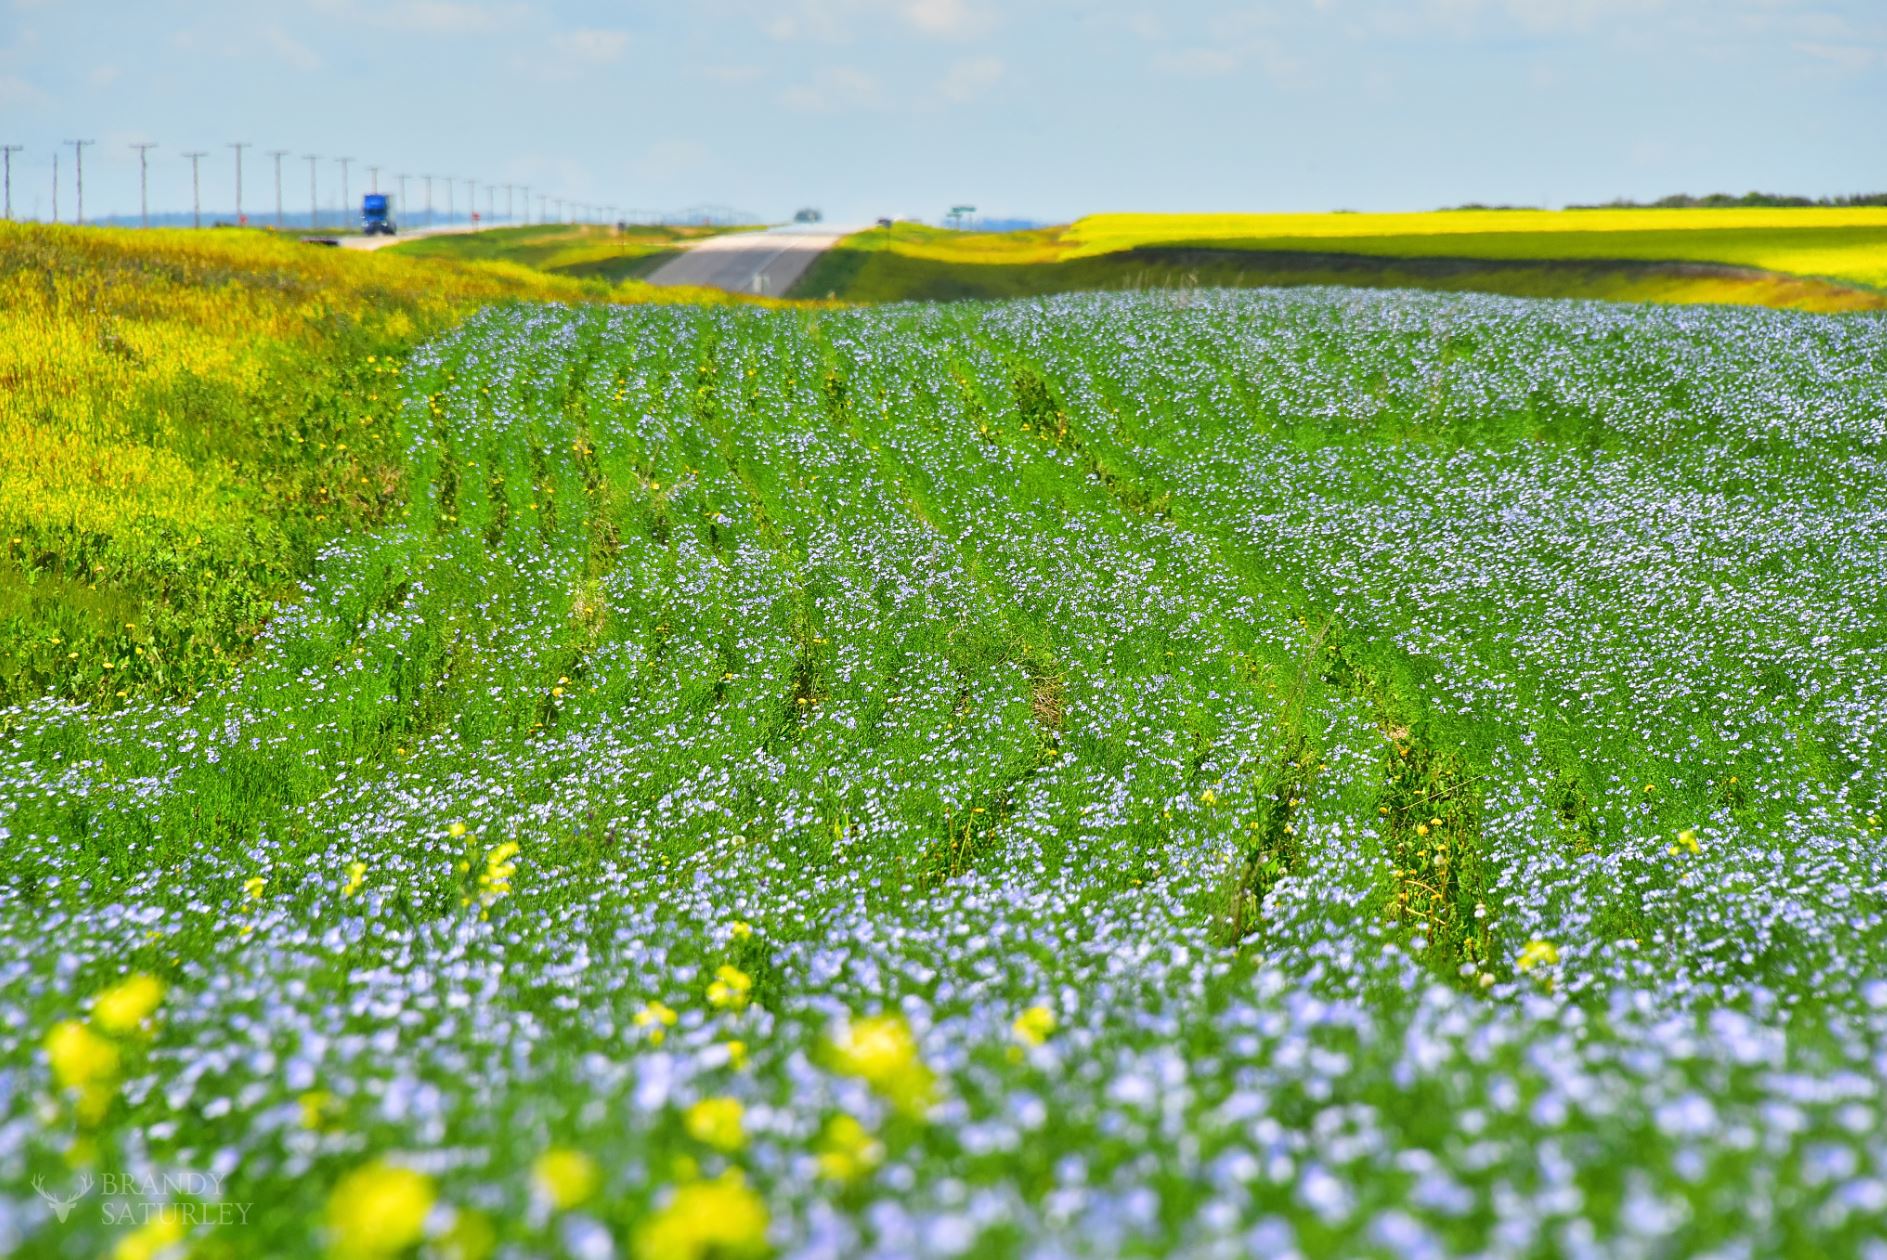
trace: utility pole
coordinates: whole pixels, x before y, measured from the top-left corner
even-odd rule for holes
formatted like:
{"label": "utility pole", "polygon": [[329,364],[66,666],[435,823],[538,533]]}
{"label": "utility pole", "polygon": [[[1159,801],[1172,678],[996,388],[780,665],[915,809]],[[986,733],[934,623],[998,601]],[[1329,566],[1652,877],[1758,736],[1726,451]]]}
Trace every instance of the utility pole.
{"label": "utility pole", "polygon": [[487,223],[495,222],[495,186],[487,183]]}
{"label": "utility pole", "polygon": [[433,185],[434,175],[427,174],[421,177],[425,181],[426,195],[426,223],[428,227],[433,226],[434,218]]}
{"label": "utility pole", "polygon": [[279,232],[284,229],[284,220],[281,167],[282,158],[287,155],[287,151],[269,151],[274,162],[275,190],[275,208],[276,227]]}
{"label": "utility pole", "polygon": [[13,156],[27,145],[0,145],[0,162],[6,163],[6,216],[9,224],[13,219]]}
{"label": "utility pole", "polygon": [[404,214],[406,205],[406,193],[408,174],[401,173],[396,175],[398,190],[397,213]]}
{"label": "utility pole", "polygon": [[530,210],[532,193],[529,185],[522,185],[523,199],[523,219],[527,226],[531,221]]}
{"label": "utility pole", "polygon": [[75,150],[76,188],[76,212],[75,223],[83,226],[83,178],[82,151],[85,146],[95,144],[95,140],[69,140],[65,142],[71,144]]}
{"label": "utility pole", "polygon": [[317,165],[321,155],[307,154],[303,157],[309,162],[310,194],[310,231],[318,229]]}
{"label": "utility pole", "polygon": [[453,177],[443,176],[441,178],[444,184],[446,205],[446,218],[449,225],[454,218],[453,197],[453,189],[455,181]]}
{"label": "utility pole", "polygon": [[472,220],[476,220],[477,216],[476,203],[476,180],[468,178],[464,181],[467,185],[468,205],[468,214]]}
{"label": "utility pole", "polygon": [[193,187],[193,227],[201,229],[200,196],[200,159],[208,155],[201,151],[192,151],[182,155],[191,162]]}
{"label": "utility pole", "polygon": [[147,187],[148,149],[159,146],[154,142],[141,142],[128,145],[137,150],[140,156],[140,207],[141,227],[149,229]]}
{"label": "utility pole", "polygon": [[237,225],[242,225],[246,222],[242,208],[242,193],[243,189],[242,170],[242,155],[244,148],[252,147],[252,142],[233,142],[226,145],[235,151],[235,210]]}
{"label": "utility pole", "polygon": [[349,157],[341,157],[337,159],[341,167],[341,227],[345,228],[349,221],[348,168],[353,159]]}
{"label": "utility pole", "polygon": [[513,209],[513,200],[514,184],[507,183],[505,186],[507,194],[507,207],[506,222],[512,222],[514,218]]}
{"label": "utility pole", "polygon": [[370,182],[368,192],[373,193],[379,192],[378,183],[378,179],[380,168],[379,166],[370,164],[368,169],[370,174]]}

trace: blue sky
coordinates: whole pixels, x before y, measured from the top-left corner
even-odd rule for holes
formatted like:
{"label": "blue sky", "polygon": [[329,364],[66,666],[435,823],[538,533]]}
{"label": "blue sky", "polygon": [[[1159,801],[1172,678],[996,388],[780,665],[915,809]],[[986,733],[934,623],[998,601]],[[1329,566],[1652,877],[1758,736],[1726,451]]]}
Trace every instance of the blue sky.
{"label": "blue sky", "polygon": [[[0,0],[0,142],[25,144],[14,165],[15,214],[48,212],[53,146],[75,136],[100,142],[86,153],[87,216],[137,210],[136,140],[150,140],[153,208],[189,209],[188,150],[202,150],[205,209],[225,214],[234,201],[231,141],[253,141],[244,174],[246,209],[273,212],[272,148],[293,153],[284,177],[291,211],[307,205],[307,152],[358,158],[349,192],[364,189],[364,166],[523,183],[573,199],[660,210],[716,202],[775,217],[808,203],[850,222],[890,213],[936,218],[958,201],[992,214],[1061,219],[1098,210],[1418,209],[1473,200],[1538,204],[1752,188],[1822,195],[1887,187],[1887,0],[1205,0],[1151,4],[1125,0],[699,0],[657,4],[564,0],[137,0]],[[321,163],[322,201],[337,204],[338,167]],[[61,213],[71,215],[70,148],[65,149]]]}

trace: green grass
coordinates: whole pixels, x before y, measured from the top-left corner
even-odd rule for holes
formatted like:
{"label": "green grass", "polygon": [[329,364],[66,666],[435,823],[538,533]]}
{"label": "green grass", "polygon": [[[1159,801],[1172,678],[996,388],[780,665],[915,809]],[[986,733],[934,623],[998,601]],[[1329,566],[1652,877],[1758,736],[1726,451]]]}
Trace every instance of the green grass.
{"label": "green grass", "polygon": [[143,695],[186,695],[228,677],[328,542],[391,520],[408,493],[393,415],[401,365],[413,346],[489,304],[513,301],[731,301],[724,295],[669,291],[523,267],[499,258],[412,258],[321,249],[263,232],[76,230],[7,224],[0,234],[0,707],[54,695],[109,704]]}

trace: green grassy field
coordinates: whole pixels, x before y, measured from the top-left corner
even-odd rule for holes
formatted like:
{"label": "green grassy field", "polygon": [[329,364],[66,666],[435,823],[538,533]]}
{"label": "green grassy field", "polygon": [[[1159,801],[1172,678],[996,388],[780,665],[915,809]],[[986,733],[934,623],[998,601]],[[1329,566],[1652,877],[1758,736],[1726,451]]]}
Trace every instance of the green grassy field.
{"label": "green grassy field", "polygon": [[1423,215],[1093,216],[1063,228],[1006,234],[957,233],[905,224],[853,236],[814,265],[794,291],[798,295],[869,301],[1021,296],[1052,292],[1146,287],[1339,285],[1481,291],[1520,296],[1764,305],[1828,312],[1887,308],[1887,210],[1784,209],[1537,212],[1439,212]]}
{"label": "green grassy field", "polygon": [[0,1250],[27,1256],[634,1256],[641,1260],[840,1255],[1861,1255],[1887,1231],[1887,840],[1887,603],[1880,584],[1887,318],[1399,293],[1184,291],[846,310],[503,304],[439,335],[361,385],[402,495],[329,544],[229,678],[186,697],[0,710],[0,956]]}
{"label": "green grassy field", "polygon": [[727,295],[657,290],[487,260],[405,257],[321,249],[263,232],[87,230],[0,224],[0,705],[26,703],[47,694],[111,704],[129,696],[186,694],[228,676],[325,544],[403,511],[408,490],[391,413],[403,360],[416,344],[488,305],[513,301],[732,301]]}

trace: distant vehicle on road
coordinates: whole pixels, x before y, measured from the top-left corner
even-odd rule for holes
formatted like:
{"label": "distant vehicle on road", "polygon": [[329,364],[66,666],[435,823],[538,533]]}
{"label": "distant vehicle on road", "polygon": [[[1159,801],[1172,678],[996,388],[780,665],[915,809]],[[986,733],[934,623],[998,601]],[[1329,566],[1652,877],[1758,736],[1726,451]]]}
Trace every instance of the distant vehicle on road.
{"label": "distant vehicle on road", "polygon": [[799,224],[815,224],[823,221],[823,212],[816,208],[809,207],[798,210],[794,217],[794,221]]}
{"label": "distant vehicle on road", "polygon": [[363,233],[370,236],[378,234],[395,235],[397,230],[391,198],[387,194],[369,193],[364,196],[362,205],[361,226]]}

